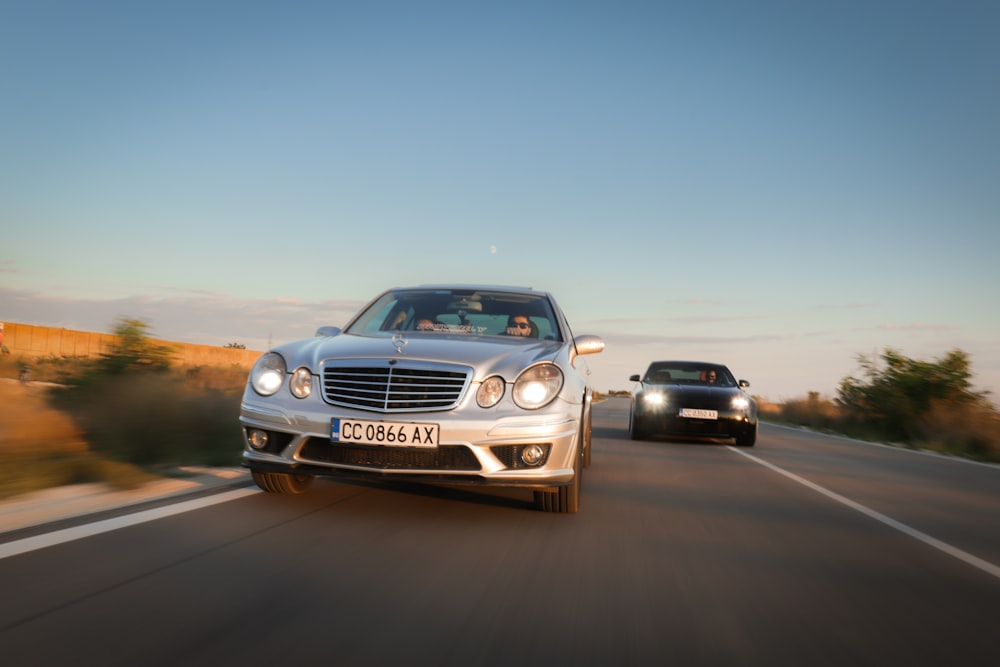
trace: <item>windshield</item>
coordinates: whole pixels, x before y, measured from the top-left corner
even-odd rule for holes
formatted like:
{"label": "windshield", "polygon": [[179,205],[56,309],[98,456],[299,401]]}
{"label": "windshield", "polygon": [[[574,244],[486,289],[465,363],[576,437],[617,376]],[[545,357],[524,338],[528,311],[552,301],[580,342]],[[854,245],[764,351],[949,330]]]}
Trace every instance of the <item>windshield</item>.
{"label": "windshield", "polygon": [[487,290],[451,289],[405,289],[388,292],[372,304],[346,329],[345,333],[369,335],[407,331],[435,334],[456,334],[482,336],[510,336],[561,341],[562,337],[550,302],[544,294]]}
{"label": "windshield", "polygon": [[642,380],[647,383],[662,384],[697,384],[732,387],[737,384],[727,367],[721,365],[692,362],[653,362]]}

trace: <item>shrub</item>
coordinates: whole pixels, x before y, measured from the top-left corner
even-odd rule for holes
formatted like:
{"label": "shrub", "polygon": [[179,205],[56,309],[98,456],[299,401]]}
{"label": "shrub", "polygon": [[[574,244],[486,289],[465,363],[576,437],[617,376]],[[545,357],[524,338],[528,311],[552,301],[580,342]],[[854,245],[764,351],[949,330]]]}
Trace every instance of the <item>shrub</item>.
{"label": "shrub", "polygon": [[[25,360],[14,355],[0,355],[0,382],[0,498],[66,484],[101,482],[119,488],[134,488],[156,477],[146,470],[185,465],[231,466],[239,463],[243,445],[237,418],[247,369],[239,367],[199,367],[176,370],[171,367],[172,349],[147,340],[147,324],[137,320],[123,320],[116,329],[121,339],[107,354],[97,359],[53,357]],[[29,384],[14,381],[24,364],[29,363]]]}
{"label": "shrub", "polygon": [[57,405],[71,414],[82,428],[93,451],[114,460],[140,465],[233,465],[239,462],[242,440],[236,420],[245,373],[242,369],[209,370],[196,368],[180,371],[171,370],[171,348],[153,343],[147,338],[148,325],[141,321],[124,319],[114,329],[120,340],[111,350],[65,388],[55,390],[53,397]]}
{"label": "shrub", "polygon": [[811,391],[805,399],[795,399],[787,401],[780,406],[778,414],[782,421],[819,430],[835,430],[840,418],[840,409],[832,401],[822,398],[818,392]]}
{"label": "shrub", "polygon": [[979,404],[939,400],[932,402],[921,418],[918,425],[918,442],[926,448],[947,453],[983,460],[1000,461],[1000,413]]}
{"label": "shrub", "polygon": [[139,371],[158,371],[170,369],[173,350],[169,347],[156,344],[148,338],[149,325],[142,320],[121,319],[114,328],[114,333],[117,337],[116,342],[108,353],[101,357],[98,366],[99,372],[115,374]]}
{"label": "shrub", "polygon": [[236,465],[243,447],[236,420],[239,410],[240,393],[188,387],[182,375],[166,372],[145,372],[117,376],[108,376],[99,382],[92,379],[85,387],[76,387],[58,392],[57,403],[77,420],[95,452],[116,460],[144,466],[157,465]]}
{"label": "shrub", "polygon": [[985,396],[972,391],[970,363],[968,356],[960,350],[953,350],[935,363],[907,358],[895,350],[887,348],[881,355],[881,364],[874,358],[858,357],[864,372],[864,379],[846,378],[840,384],[838,401],[844,410],[847,418],[863,428],[871,430],[892,441],[913,442],[919,435],[921,422],[934,402],[944,401],[953,405],[966,405],[974,409],[985,409],[988,405]]}

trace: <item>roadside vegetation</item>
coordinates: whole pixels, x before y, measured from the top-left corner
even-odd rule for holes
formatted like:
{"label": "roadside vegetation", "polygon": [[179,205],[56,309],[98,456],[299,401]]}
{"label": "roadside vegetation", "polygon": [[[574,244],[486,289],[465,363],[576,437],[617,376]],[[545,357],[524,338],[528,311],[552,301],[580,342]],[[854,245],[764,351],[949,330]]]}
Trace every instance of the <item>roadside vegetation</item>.
{"label": "roadside vegetation", "polygon": [[846,377],[841,382],[835,399],[827,399],[812,391],[806,398],[762,406],[762,418],[857,438],[934,451],[989,462],[1000,462],[1000,415],[987,394],[973,390],[971,364],[968,355],[960,350],[954,350],[933,361],[911,359],[888,347],[879,356],[859,357],[860,377]]}
{"label": "roadside vegetation", "polygon": [[[145,321],[119,320],[114,330],[118,342],[106,355],[96,358],[71,357],[24,359],[14,354],[0,356],[0,499],[55,486],[80,483],[103,483],[120,489],[135,488],[159,476],[176,474],[181,466],[238,466],[243,443],[236,420],[247,369],[240,367],[177,367],[172,348],[152,342]],[[913,360],[889,348],[877,357],[859,357],[860,375],[843,379],[833,400],[811,391],[807,397],[777,404],[758,399],[762,419],[870,440],[929,450],[991,462],[1000,462],[1000,415],[986,394],[973,391],[969,356],[957,349],[934,361]],[[617,390],[609,395],[629,395]]]}
{"label": "roadside vegetation", "polygon": [[236,419],[247,369],[235,366],[228,368],[176,368],[172,361],[173,349],[151,342],[147,324],[138,320],[120,320],[114,330],[119,342],[105,355],[97,358],[49,358],[25,360],[14,355],[3,355],[0,366],[0,452],[0,498],[64,484],[99,482],[119,488],[134,488],[158,476],[174,473],[181,466],[238,466],[243,443]]}

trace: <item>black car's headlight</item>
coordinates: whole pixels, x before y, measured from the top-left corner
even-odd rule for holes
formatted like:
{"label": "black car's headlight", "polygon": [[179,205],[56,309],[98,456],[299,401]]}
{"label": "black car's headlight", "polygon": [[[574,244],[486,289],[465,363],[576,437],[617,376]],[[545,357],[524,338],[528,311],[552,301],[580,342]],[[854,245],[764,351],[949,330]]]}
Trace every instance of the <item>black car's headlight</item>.
{"label": "black car's headlight", "polygon": [[543,407],[552,401],[558,394],[562,387],[563,381],[563,373],[557,366],[550,364],[542,364],[528,369],[521,373],[514,383],[512,396],[515,404],[524,409],[533,410]]}
{"label": "black car's headlight", "polygon": [[750,405],[749,399],[744,396],[737,396],[732,399],[731,405],[733,409],[738,410],[746,410]]}
{"label": "black car's headlight", "polygon": [[257,393],[263,396],[270,396],[276,393],[282,385],[286,371],[285,363],[282,357],[276,353],[267,353],[260,357],[254,365],[250,374],[250,385]]}
{"label": "black car's headlight", "polygon": [[642,395],[643,400],[646,405],[652,408],[663,407],[667,402],[667,398],[666,394],[654,391],[652,392],[647,392]]}

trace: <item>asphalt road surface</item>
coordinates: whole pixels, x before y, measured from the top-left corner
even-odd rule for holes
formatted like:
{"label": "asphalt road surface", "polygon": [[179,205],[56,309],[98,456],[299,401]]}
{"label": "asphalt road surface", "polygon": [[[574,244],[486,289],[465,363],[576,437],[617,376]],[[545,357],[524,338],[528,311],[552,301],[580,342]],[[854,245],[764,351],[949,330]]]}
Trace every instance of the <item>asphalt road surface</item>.
{"label": "asphalt road surface", "polygon": [[1000,648],[1000,468],[762,424],[756,448],[739,449],[719,441],[627,440],[627,401],[614,398],[595,406],[593,464],[585,473],[580,514],[555,516],[530,510],[528,494],[427,487],[319,481],[306,496],[286,497],[245,490],[216,497],[216,504],[177,513],[148,514],[101,533],[80,525],[71,540],[0,557],[0,665],[293,665],[999,665]]}

